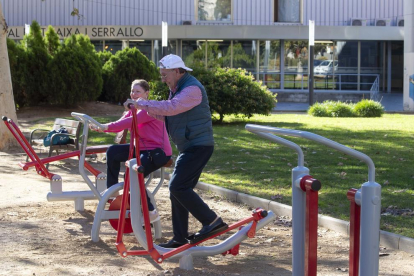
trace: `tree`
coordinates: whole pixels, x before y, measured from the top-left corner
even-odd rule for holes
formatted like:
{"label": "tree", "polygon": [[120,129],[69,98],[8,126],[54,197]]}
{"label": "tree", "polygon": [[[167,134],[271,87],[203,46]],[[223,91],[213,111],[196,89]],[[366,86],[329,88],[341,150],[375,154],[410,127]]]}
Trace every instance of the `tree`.
{"label": "tree", "polygon": [[12,83],[14,100],[17,108],[19,108],[27,105],[27,95],[25,87],[26,87],[25,82],[25,78],[27,67],[27,54],[24,48],[21,44],[14,41],[8,38],[7,39],[7,46],[9,61]]}
{"label": "tree", "polygon": [[36,105],[40,103],[48,103],[48,89],[49,75],[46,69],[48,64],[52,58],[47,49],[45,41],[42,36],[41,28],[38,22],[33,21],[30,27],[30,32],[24,36],[22,44],[27,54],[25,82],[27,99],[26,100],[28,105]]}
{"label": "tree", "polygon": [[[17,123],[17,118],[12,88],[11,77],[7,47],[6,35],[7,33],[7,24],[2,11],[2,6],[0,2],[0,73],[0,112],[1,116],[5,116],[11,119]],[[3,122],[0,125],[0,150],[4,151],[13,146],[19,145]]]}
{"label": "tree", "polygon": [[60,45],[59,41],[59,37],[54,29],[51,25],[49,25],[47,31],[46,31],[44,40],[47,48],[48,53],[52,56],[54,56],[58,50],[58,49]]}
{"label": "tree", "polygon": [[85,35],[77,34],[65,39],[63,44],[59,49],[45,71],[49,73],[49,79],[47,88],[48,94],[48,103],[53,104],[60,104],[68,106],[73,106],[82,102],[96,100],[102,91],[102,69],[101,62],[89,37]]}
{"label": "tree", "polygon": [[155,64],[151,61],[136,48],[126,48],[125,50],[119,51],[106,62],[102,69],[102,74],[104,83],[103,90],[101,97],[102,100],[109,101],[116,103],[121,103],[129,98],[131,82],[135,79],[144,79],[148,81],[159,79],[159,73]]}

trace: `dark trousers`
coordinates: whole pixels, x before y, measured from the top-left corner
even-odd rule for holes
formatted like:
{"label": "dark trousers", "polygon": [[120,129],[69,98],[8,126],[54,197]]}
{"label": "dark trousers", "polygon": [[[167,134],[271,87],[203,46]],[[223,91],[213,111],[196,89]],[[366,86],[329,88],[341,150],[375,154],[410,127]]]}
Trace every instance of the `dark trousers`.
{"label": "dark trousers", "polygon": [[197,220],[201,222],[203,226],[210,224],[217,216],[193,189],[196,185],[198,181],[203,169],[212,155],[214,148],[213,146],[194,146],[180,153],[177,158],[169,186],[172,209],[172,217],[174,240],[182,243],[186,243],[185,239],[188,235],[188,225],[189,213],[191,213]]}
{"label": "dark trousers", "polygon": [[[121,166],[121,162],[127,162],[129,155],[129,144],[121,144],[117,145],[113,145],[109,147],[106,153],[107,169],[107,188],[108,188],[115,184],[119,183],[118,179],[120,171]],[[140,155],[141,163],[145,170],[144,173],[144,178],[161,167],[155,165],[150,156],[150,151],[140,151]],[[153,205],[152,205],[147,194],[147,199],[149,211],[155,210]],[[170,158],[170,156],[167,156],[164,164],[166,164]]]}

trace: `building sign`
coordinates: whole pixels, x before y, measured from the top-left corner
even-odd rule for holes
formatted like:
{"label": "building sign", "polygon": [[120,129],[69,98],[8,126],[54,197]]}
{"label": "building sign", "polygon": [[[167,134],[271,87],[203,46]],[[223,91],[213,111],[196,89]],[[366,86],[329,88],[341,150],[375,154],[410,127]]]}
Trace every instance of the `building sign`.
{"label": "building sign", "polygon": [[[138,38],[142,36],[144,32],[143,28],[135,26],[59,26],[54,28],[57,34],[61,38],[65,38],[77,34],[81,34],[88,35],[92,39],[129,39]],[[8,38],[17,40],[22,39],[25,34],[25,26],[18,27],[9,27],[7,33]],[[44,36],[47,29],[47,27],[41,26],[42,35]]]}

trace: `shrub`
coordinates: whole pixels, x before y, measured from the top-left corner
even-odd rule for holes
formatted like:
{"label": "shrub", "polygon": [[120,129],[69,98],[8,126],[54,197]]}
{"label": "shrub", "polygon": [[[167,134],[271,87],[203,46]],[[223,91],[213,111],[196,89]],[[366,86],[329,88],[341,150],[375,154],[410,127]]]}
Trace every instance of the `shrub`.
{"label": "shrub", "polygon": [[46,49],[46,45],[42,37],[40,25],[35,21],[33,21],[30,28],[30,33],[24,36],[22,43],[27,56],[26,63],[26,69],[24,75],[25,98],[25,102],[28,105],[35,105],[48,102],[48,94],[47,85],[50,77],[47,71],[47,66],[51,58]]}
{"label": "shrub", "polygon": [[327,101],[327,110],[331,117],[355,117],[355,115],[353,111],[353,107],[352,104],[348,104],[343,102],[337,101]]}
{"label": "shrub", "polygon": [[125,50],[119,51],[106,62],[102,69],[104,85],[100,99],[117,103],[121,103],[128,99],[130,94],[130,85],[134,79],[144,79],[148,81],[159,79],[159,73],[155,64],[151,61],[136,48],[126,48]]}
{"label": "shrub", "polygon": [[243,69],[217,68],[213,73],[214,78],[208,82],[208,86],[209,100],[212,94],[210,105],[211,109],[219,114],[219,121],[222,122],[224,115],[237,114],[250,118],[254,114],[269,114],[276,104],[275,95],[259,82],[255,81],[252,74]]}
{"label": "shrub", "polygon": [[97,52],[97,54],[101,62],[102,68],[106,62],[114,55],[109,51],[104,50],[104,51]]}
{"label": "shrub", "polygon": [[44,39],[47,50],[50,55],[53,56],[56,54],[60,46],[59,37],[52,26],[49,25],[45,34],[45,35]]}
{"label": "shrub", "polygon": [[371,100],[363,100],[355,104],[349,103],[349,104],[337,101],[326,101],[322,103],[317,103],[310,107],[307,114],[317,117],[353,117],[357,116],[362,117],[381,117],[384,112],[383,106],[378,102]]}
{"label": "shrub", "polygon": [[26,101],[25,82],[25,78],[27,62],[27,56],[25,51],[21,44],[16,43],[12,40],[7,38],[7,44],[9,60],[12,82],[14,100],[16,105],[20,107],[27,105]]}
{"label": "shrub", "polygon": [[[254,114],[269,114],[275,105],[276,102],[275,97],[268,89],[259,82],[255,81],[252,75],[243,69],[216,68],[215,70],[208,70],[196,66],[191,74],[199,80],[203,84],[206,89],[212,114],[217,113],[219,114],[218,122],[222,122],[224,116],[232,114],[244,116],[249,118]],[[152,94],[155,99],[165,99],[168,95],[168,90],[167,86],[159,81],[151,83]]]}
{"label": "shrub", "polygon": [[316,117],[330,117],[330,116],[325,105],[321,103],[316,103],[310,107],[308,111],[308,114]]}
{"label": "shrub", "polygon": [[64,44],[54,57],[50,63],[48,69],[50,76],[48,87],[49,89],[49,103],[54,104],[63,104],[72,106],[78,103],[86,101],[96,100],[99,96],[102,90],[102,74],[101,63],[93,45],[88,37],[84,35],[73,35],[65,40]]}
{"label": "shrub", "polygon": [[311,107],[308,111],[308,114],[315,116],[322,117],[355,117],[355,114],[353,110],[353,104],[348,104],[343,102],[337,101],[325,101],[321,104],[316,104]]}
{"label": "shrub", "polygon": [[354,111],[358,116],[363,117],[380,117],[382,116],[384,112],[384,108],[381,104],[381,103],[371,100],[366,100],[366,99],[357,103],[354,108]]}
{"label": "shrub", "polygon": [[167,85],[161,81],[159,80],[154,80],[156,81],[152,81],[148,84],[150,85],[150,90],[149,99],[152,100],[159,100],[157,101],[163,100],[167,100],[169,95],[169,89]]}
{"label": "shrub", "polygon": [[59,38],[51,25],[48,28],[43,39],[39,25],[36,21],[32,21],[30,33],[25,36],[19,45],[8,39],[8,48],[14,93],[16,105],[23,106],[49,104],[57,104],[74,105],[80,102],[94,100],[99,96],[102,90],[102,66],[94,47],[87,36],[83,35],[75,35],[65,39],[63,45],[59,42]]}

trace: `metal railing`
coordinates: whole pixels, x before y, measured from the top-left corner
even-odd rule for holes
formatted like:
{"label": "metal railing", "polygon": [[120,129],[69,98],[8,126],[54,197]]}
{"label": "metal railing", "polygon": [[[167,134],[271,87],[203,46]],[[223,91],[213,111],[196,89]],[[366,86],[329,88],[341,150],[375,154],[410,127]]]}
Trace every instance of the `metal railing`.
{"label": "metal railing", "polygon": [[[316,75],[315,78],[314,87],[316,90],[345,91],[353,91],[370,92],[375,97],[379,91],[379,74],[353,74],[349,73],[345,74],[336,74],[328,73],[321,75]],[[270,89],[276,91],[282,89],[282,79],[283,77],[284,90],[308,90],[308,73],[300,72],[284,72],[283,75],[280,71],[276,73],[262,72],[259,75],[259,79]],[[358,76],[363,77],[375,77],[374,81],[358,81]],[[351,80],[356,78],[356,81]],[[293,76],[291,77],[285,77],[287,76]]]}
{"label": "metal railing", "polygon": [[380,100],[379,97],[379,77],[378,75],[374,82],[370,90],[370,99],[378,102]]}

